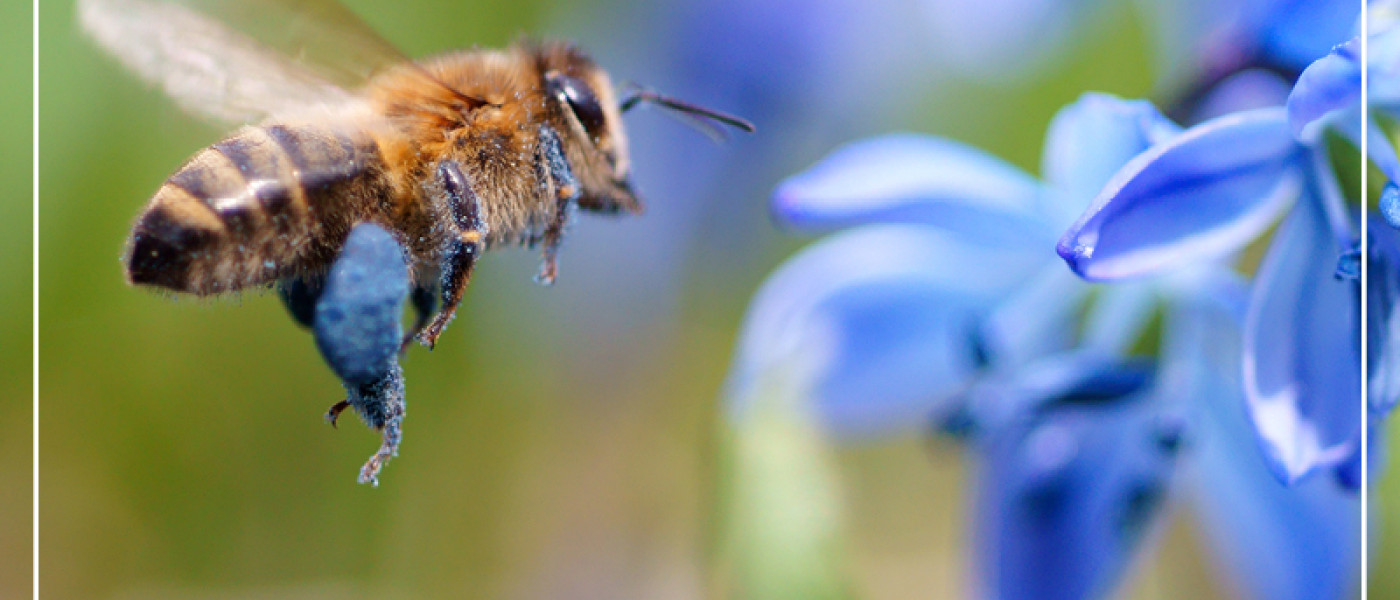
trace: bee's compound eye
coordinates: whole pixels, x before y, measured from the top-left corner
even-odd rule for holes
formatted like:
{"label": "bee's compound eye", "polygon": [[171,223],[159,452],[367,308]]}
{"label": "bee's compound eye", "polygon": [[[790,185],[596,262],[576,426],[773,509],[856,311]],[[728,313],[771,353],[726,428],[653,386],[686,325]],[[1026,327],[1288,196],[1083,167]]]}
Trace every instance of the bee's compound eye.
{"label": "bee's compound eye", "polygon": [[550,93],[566,102],[589,135],[596,138],[601,134],[605,120],[602,108],[596,96],[590,87],[582,81],[571,76],[554,73],[548,76],[547,83]]}

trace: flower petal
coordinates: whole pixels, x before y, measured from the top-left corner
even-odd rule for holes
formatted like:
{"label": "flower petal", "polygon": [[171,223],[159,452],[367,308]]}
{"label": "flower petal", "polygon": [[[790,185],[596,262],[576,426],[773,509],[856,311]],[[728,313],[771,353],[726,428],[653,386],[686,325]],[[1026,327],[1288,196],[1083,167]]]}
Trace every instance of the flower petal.
{"label": "flower petal", "polygon": [[1124,100],[1104,93],[1087,93],[1074,103],[1060,110],[1051,122],[1047,133],[1042,162],[1045,182],[1064,194],[1054,208],[1061,217],[1056,224],[1057,231],[1069,226],[1083,211],[1113,175],[1132,158],[1157,143],[1166,141],[1179,133],[1180,128],[1164,116],[1147,100]]}
{"label": "flower petal", "polygon": [[[1111,364],[1076,359],[1067,362],[1051,359],[1018,375],[1030,380],[1045,379],[1059,384],[1048,388],[1031,383],[1010,386],[1025,391],[1040,389],[1042,396],[979,396],[973,402],[1010,404],[1021,409],[978,439],[979,467],[975,501],[981,597],[1008,599],[1082,599],[1106,597],[1118,586],[1136,549],[1160,511],[1182,432],[1179,421],[1167,416],[1142,388],[1144,380]],[[1087,382],[1106,382],[1104,394],[1093,394]]]}
{"label": "flower petal", "polygon": [[777,188],[772,201],[772,212],[780,223],[806,230],[823,230],[870,222],[921,222],[975,236],[995,235],[1002,239],[1012,240],[1030,235],[1043,240],[1047,235],[1035,212],[1040,186],[1032,177],[1001,160],[969,146],[940,138],[909,134],[896,134],[862,141],[840,148],[806,171],[786,180]]}
{"label": "flower petal", "polygon": [[1369,374],[1367,392],[1371,413],[1383,419],[1400,401],[1400,309],[1400,256],[1400,232],[1383,222],[1373,219],[1369,231],[1371,236],[1367,298],[1368,305],[1367,320],[1368,341],[1367,370]]}
{"label": "flower petal", "polygon": [[1169,268],[1223,255],[1248,243],[1272,223],[1283,208],[1296,198],[1302,186],[1298,147],[1289,133],[1282,107],[1235,113],[1192,127],[1179,136],[1134,158],[1112,178],[1087,212],[1061,238],[1056,250],[1075,272],[1089,280],[1111,280],[1151,274]]}
{"label": "flower petal", "polygon": [[1189,461],[1183,473],[1196,516],[1200,517],[1208,548],[1244,597],[1284,600],[1331,600],[1352,597],[1359,567],[1360,498],[1330,478],[1315,478],[1290,488],[1282,485],[1258,456],[1252,426],[1239,406],[1243,403],[1239,378],[1242,314],[1197,302],[1178,306],[1164,331],[1167,335],[1164,358],[1171,387],[1163,392],[1188,401],[1194,415],[1190,421]]}
{"label": "flower petal", "polygon": [[1313,143],[1320,139],[1322,130],[1334,116],[1359,104],[1361,93],[1360,39],[1356,38],[1332,50],[1329,54],[1315,61],[1301,73],[1286,103],[1291,130],[1298,139],[1308,143]]}
{"label": "flower petal", "polygon": [[1064,269],[1062,265],[1047,261],[1040,270],[994,307],[980,327],[980,340],[989,362],[1001,369],[1016,368],[1033,360],[1067,350],[1073,339],[1077,311],[1090,290],[1090,286]]}
{"label": "flower petal", "polygon": [[1393,182],[1388,182],[1384,187],[1378,201],[1378,208],[1386,224],[1393,228],[1400,229],[1400,187]]}
{"label": "flower petal", "polygon": [[[1400,24],[1392,23],[1382,28],[1373,28],[1370,36],[1367,41],[1368,49],[1368,103],[1374,107],[1380,107],[1393,112],[1400,107],[1400,61],[1395,61],[1395,57],[1400,55]],[[1372,10],[1371,14],[1374,20],[1379,10]]]}
{"label": "flower petal", "polygon": [[1319,478],[1286,489],[1255,456],[1254,432],[1244,414],[1235,408],[1241,402],[1239,376],[1241,315],[1227,302],[1212,304],[1200,301],[1179,304],[1167,328],[1165,355],[1169,395],[1192,399],[1193,460],[1187,473],[1196,511],[1206,523],[1205,532],[1232,578],[1255,598],[1342,598],[1351,590],[1356,570],[1359,516],[1357,496],[1340,488],[1332,478]]}
{"label": "flower petal", "polygon": [[[935,408],[979,366],[975,331],[982,312],[1045,264],[1045,258],[995,244],[976,244],[946,233],[909,224],[861,227],[829,238],[802,251],[771,276],[754,299],[745,322],[729,383],[729,398],[744,398],[743,390],[767,370],[800,367],[810,373],[811,401],[822,423],[835,433],[866,434],[914,430],[926,425]],[[747,407],[731,405],[732,411],[741,418]]]}
{"label": "flower petal", "polygon": [[1360,436],[1360,406],[1355,400],[1360,392],[1359,311],[1356,283],[1335,278],[1339,250],[1318,200],[1310,196],[1303,199],[1280,228],[1257,275],[1245,322],[1244,381],[1248,411],[1266,459],[1282,482],[1295,483],[1318,468],[1337,466],[1354,452]]}
{"label": "flower petal", "polygon": [[1273,59],[1298,67],[1306,65],[1355,33],[1355,26],[1359,12],[1359,4],[1352,0],[1271,0],[1256,4],[1265,11],[1258,32],[1265,53]]}
{"label": "flower petal", "polygon": [[1284,105],[1292,90],[1290,82],[1270,71],[1262,69],[1248,69],[1232,75],[1219,83],[1201,102],[1190,115],[1192,122],[1201,122],[1236,112]]}

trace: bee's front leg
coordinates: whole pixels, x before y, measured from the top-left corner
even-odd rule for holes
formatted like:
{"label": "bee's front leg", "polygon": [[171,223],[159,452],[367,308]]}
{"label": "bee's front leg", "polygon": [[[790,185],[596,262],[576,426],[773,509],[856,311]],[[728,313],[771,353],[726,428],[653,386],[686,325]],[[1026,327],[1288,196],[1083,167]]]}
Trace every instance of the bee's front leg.
{"label": "bee's front leg", "polygon": [[536,278],[539,283],[546,285],[552,284],[557,274],[557,255],[565,231],[581,193],[581,187],[573,174],[564,154],[558,135],[552,128],[546,125],[540,128],[536,169],[543,185],[546,199],[556,202],[554,217],[545,229],[543,240],[543,258],[540,271]]}
{"label": "bee's front leg", "polygon": [[447,199],[459,237],[450,242],[444,254],[440,283],[442,306],[432,321],[419,335],[420,342],[430,348],[434,347],[437,339],[454,316],[464,294],[476,261],[483,251],[489,230],[481,202],[471,184],[458,163],[449,160],[439,164],[436,174],[437,182]]}

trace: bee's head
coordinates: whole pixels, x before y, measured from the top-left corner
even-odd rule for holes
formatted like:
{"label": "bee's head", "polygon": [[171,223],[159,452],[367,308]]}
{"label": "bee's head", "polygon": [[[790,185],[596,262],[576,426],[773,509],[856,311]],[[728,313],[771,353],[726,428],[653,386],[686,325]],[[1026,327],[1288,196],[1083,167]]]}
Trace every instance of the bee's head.
{"label": "bee's head", "polygon": [[547,99],[566,126],[558,133],[571,139],[584,155],[583,167],[573,160],[576,175],[585,188],[578,204],[583,208],[608,212],[622,210],[640,213],[641,205],[632,188],[627,140],[620,114],[641,102],[654,103],[686,116],[710,133],[719,133],[708,121],[714,121],[752,132],[754,127],[745,120],[676,100],[642,88],[632,89],[626,98],[619,100],[608,75],[587,56],[570,44],[539,44],[535,49]]}
{"label": "bee's head", "polygon": [[627,137],[622,125],[620,108],[609,77],[584,54],[569,44],[548,43],[537,45],[534,50],[542,78],[548,112],[563,142],[575,176],[584,187],[578,205],[591,210],[640,212],[641,206],[632,189]]}

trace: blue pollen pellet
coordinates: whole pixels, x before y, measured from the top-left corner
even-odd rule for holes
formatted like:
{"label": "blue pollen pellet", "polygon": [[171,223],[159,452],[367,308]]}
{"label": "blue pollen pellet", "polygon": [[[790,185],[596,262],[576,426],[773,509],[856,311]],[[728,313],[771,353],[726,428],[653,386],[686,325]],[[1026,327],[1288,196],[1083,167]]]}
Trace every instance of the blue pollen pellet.
{"label": "blue pollen pellet", "polygon": [[403,334],[400,321],[404,303],[409,292],[409,273],[401,247],[387,231],[375,224],[360,224],[352,231],[325,281],[324,288],[316,303],[313,327],[317,346],[333,371],[348,385],[362,385],[381,380],[395,363]]}

